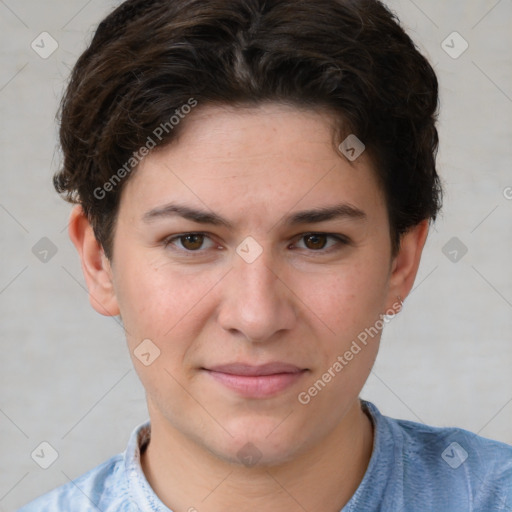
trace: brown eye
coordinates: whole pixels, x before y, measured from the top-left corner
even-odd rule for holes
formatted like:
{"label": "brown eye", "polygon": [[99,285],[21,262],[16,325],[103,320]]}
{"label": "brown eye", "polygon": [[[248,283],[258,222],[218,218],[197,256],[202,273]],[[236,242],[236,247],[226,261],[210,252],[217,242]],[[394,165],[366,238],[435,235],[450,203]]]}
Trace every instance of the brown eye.
{"label": "brown eye", "polygon": [[181,256],[192,255],[192,253],[196,253],[196,255],[205,255],[207,251],[215,248],[216,244],[207,234],[199,232],[189,232],[187,233],[182,233],[178,235],[170,236],[163,240],[162,243],[163,247],[167,250],[173,251],[177,255]]}
{"label": "brown eye", "polygon": [[308,233],[306,234],[302,234],[298,240],[297,246],[302,249],[304,249],[312,253],[317,252],[320,254],[326,254],[326,253],[342,249],[344,246],[352,244],[349,238],[343,235],[324,233]]}
{"label": "brown eye", "polygon": [[195,250],[200,249],[204,241],[204,235],[200,234],[187,234],[189,235],[184,235],[179,238],[183,247],[188,250],[194,251]]}
{"label": "brown eye", "polygon": [[305,244],[308,249],[316,250],[320,250],[324,248],[326,244],[327,235],[321,234],[310,234],[303,237]]}

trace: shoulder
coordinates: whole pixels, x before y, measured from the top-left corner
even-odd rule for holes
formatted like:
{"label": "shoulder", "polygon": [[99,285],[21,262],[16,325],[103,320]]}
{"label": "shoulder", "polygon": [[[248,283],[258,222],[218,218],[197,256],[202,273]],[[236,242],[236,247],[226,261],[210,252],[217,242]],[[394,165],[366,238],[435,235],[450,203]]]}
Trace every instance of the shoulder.
{"label": "shoulder", "polygon": [[[150,436],[150,424],[149,420],[138,425],[131,433],[126,449],[75,479],[39,497],[17,511],[20,512],[85,512],[101,510],[103,512],[140,512],[141,508],[137,507],[137,501],[132,495],[134,483],[141,487],[144,478],[140,464],[140,457],[141,449],[148,443]],[[149,491],[144,487],[144,492],[149,495]]]}
{"label": "shoulder", "polygon": [[125,475],[123,454],[117,454],[106,461],[77,478],[37,498],[17,511],[20,512],[82,512],[99,509],[105,512],[132,512],[129,507],[128,492]]}
{"label": "shoulder", "polygon": [[412,458],[416,455],[430,456],[439,463],[451,469],[456,469],[464,465],[475,471],[485,471],[489,470],[506,473],[512,475],[512,446],[501,442],[483,437],[467,430],[455,427],[436,427],[411,421],[387,418],[388,422],[394,423],[394,429],[403,436],[404,446]]}
{"label": "shoulder", "polygon": [[380,416],[391,432],[395,447],[395,462],[402,467],[404,482],[410,489],[415,489],[418,496],[422,496],[426,499],[440,499],[439,505],[443,507],[444,500],[456,498],[460,504],[465,503],[469,506],[466,510],[504,510],[506,505],[512,505],[512,446],[480,436],[464,429],[452,427],[436,427],[406,420],[401,420]]}

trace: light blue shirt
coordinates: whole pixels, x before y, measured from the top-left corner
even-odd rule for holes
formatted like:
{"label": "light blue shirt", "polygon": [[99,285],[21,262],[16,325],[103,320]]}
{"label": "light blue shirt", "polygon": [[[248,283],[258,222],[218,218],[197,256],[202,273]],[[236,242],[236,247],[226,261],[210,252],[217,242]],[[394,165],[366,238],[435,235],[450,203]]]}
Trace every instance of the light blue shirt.
{"label": "light blue shirt", "polygon": [[[374,424],[374,445],[368,468],[358,488],[341,512],[485,512],[512,511],[512,446],[484,438],[460,428],[437,428],[410,421],[393,419],[381,414],[371,402],[361,401]],[[167,512],[171,511],[159,499],[148,483],[141,468],[140,454],[150,439],[150,424],[148,420],[136,428],[131,435],[126,450],[74,480],[38,498],[17,512]]]}

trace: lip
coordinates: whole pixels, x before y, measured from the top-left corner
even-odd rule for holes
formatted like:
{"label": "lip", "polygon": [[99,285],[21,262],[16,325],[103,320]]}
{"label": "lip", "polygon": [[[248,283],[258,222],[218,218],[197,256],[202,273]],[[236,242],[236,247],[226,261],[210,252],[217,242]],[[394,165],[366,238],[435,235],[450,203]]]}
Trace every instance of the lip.
{"label": "lip", "polygon": [[263,398],[275,395],[283,391],[298,381],[308,370],[300,368],[291,364],[279,362],[274,362],[256,366],[242,363],[234,363],[223,365],[214,366],[209,368],[203,368],[204,371],[219,383],[245,397],[250,398]]}

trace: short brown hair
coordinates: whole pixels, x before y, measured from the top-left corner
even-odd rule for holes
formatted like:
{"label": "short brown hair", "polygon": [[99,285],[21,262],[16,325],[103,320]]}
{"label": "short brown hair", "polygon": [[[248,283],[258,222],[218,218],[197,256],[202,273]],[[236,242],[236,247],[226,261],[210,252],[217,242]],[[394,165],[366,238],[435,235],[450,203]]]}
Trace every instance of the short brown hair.
{"label": "short brown hair", "polygon": [[438,142],[436,123],[438,103],[438,82],[433,69],[401,27],[396,17],[378,0],[127,0],[99,24],[90,45],[77,61],[61,105],[60,140],[64,158],[62,169],[54,177],[54,185],[69,201],[81,204],[107,257],[111,257],[116,218],[123,185],[129,177],[128,172],[118,173],[119,183],[112,184],[113,175],[122,169],[146,143],[159,125],[169,127],[158,142],[163,145],[175,139],[183,123],[171,127],[168,120],[193,100],[201,104],[255,105],[272,100],[310,108],[322,107],[334,113],[345,133],[353,133],[366,145],[385,195],[390,222],[393,251],[398,249],[401,234],[425,219],[435,219],[441,204],[441,187],[435,164]]}

